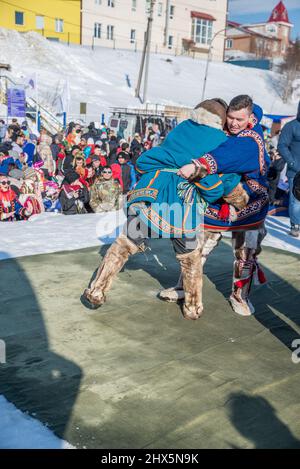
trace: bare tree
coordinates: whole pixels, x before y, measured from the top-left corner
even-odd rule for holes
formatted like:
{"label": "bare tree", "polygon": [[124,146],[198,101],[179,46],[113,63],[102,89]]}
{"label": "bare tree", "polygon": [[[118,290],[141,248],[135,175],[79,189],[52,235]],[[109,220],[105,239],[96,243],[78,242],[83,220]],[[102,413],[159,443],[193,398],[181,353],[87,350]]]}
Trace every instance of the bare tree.
{"label": "bare tree", "polygon": [[293,82],[299,77],[300,73],[300,38],[297,38],[294,44],[291,45],[288,50],[284,61],[280,68],[285,77],[285,82],[286,80],[285,87],[283,97],[283,101],[287,102],[292,95],[293,91]]}

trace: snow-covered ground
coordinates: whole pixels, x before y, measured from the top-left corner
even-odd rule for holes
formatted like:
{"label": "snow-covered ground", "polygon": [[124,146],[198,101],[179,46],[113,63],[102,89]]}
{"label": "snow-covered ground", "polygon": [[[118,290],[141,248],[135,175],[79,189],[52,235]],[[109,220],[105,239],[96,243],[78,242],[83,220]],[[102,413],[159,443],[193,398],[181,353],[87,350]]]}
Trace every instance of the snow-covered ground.
{"label": "snow-covered ground", "polygon": [[[139,107],[141,102],[134,96],[142,53],[125,50],[116,50],[104,48],[90,48],[72,45],[73,46],[50,42],[36,32],[20,33],[0,27],[0,39],[1,61],[12,65],[12,70],[10,74],[16,81],[21,82],[24,76],[33,78],[37,77],[39,97],[49,104],[59,101],[59,95],[66,89],[65,84],[69,82],[70,98],[70,117],[79,117],[79,102],[87,102],[87,120],[99,120],[102,112],[107,116],[110,106],[126,107],[130,106]],[[206,97],[221,97],[227,100],[238,94],[250,94],[264,109],[266,113],[285,114],[295,115],[297,102],[284,103],[280,97],[284,85],[282,75],[274,72],[234,66],[226,63],[215,62],[210,64],[206,92]],[[152,103],[191,106],[197,105],[201,98],[206,61],[182,56],[151,54],[148,99]],[[131,87],[126,83],[129,79]]]}
{"label": "snow-covered ground", "polygon": [[[47,213],[33,217],[30,221],[0,224],[0,237],[1,241],[0,252],[0,259],[12,258],[31,255],[78,249],[111,243],[121,229],[125,221],[125,216],[123,210],[116,212],[109,212],[105,214],[93,214],[66,216],[61,214]],[[293,238],[288,235],[289,227],[289,219],[285,217],[267,217],[267,224],[268,234],[263,243],[265,245],[281,249],[300,254],[300,239]]]}
{"label": "snow-covered ground", "polygon": [[1,422],[0,445],[0,449],[73,449],[73,446],[55,436],[47,427],[43,425],[37,420],[23,413],[10,403],[2,396],[0,396],[0,410]]}

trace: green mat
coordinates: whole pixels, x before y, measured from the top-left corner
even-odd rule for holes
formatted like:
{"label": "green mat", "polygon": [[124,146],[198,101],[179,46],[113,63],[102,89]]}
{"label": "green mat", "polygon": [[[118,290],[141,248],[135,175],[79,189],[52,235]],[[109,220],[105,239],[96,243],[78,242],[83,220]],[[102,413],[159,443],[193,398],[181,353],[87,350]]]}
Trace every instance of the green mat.
{"label": "green mat", "polygon": [[242,318],[233,313],[225,298],[230,292],[232,269],[232,252],[228,242],[224,242],[211,255],[205,269],[204,294],[205,315],[196,322],[183,320],[179,305],[163,303],[155,297],[159,289],[175,284],[179,270],[169,241],[152,241],[152,252],[133,257],[118,276],[104,306],[95,312],[87,310],[81,305],[79,298],[100,260],[97,248],[20,258],[0,262],[0,339],[5,340],[7,349],[7,364],[0,364],[0,393],[17,406],[47,424],[58,435],[77,447],[102,448],[300,448],[300,365],[292,362],[293,340],[300,337],[299,256],[265,247],[261,258],[269,284],[258,288],[253,299],[257,312],[252,318]]}

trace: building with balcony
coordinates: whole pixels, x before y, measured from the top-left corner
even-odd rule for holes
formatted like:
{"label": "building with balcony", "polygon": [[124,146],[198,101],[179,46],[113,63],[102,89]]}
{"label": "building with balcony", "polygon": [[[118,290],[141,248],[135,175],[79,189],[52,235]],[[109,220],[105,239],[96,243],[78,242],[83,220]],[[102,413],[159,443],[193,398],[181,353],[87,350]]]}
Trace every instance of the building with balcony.
{"label": "building with balcony", "polygon": [[[185,54],[203,58],[207,57],[210,43],[215,33],[226,28],[227,0],[155,0],[154,5],[154,11],[151,44],[151,52],[168,53],[175,55]],[[145,32],[147,27],[147,20],[149,15],[151,0],[82,0],[82,45],[94,47],[98,46],[139,51],[143,50]],[[224,52],[224,35],[219,34],[214,41],[212,52],[212,59],[222,61]]]}

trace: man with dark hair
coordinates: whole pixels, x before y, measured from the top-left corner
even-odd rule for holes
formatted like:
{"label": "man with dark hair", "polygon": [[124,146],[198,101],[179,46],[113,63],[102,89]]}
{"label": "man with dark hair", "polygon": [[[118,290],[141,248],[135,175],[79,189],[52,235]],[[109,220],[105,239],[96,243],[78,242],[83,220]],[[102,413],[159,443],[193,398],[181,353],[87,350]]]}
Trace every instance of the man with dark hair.
{"label": "man with dark hair", "polygon": [[294,183],[294,179],[298,171],[300,171],[300,103],[299,101],[297,118],[286,124],[283,128],[279,138],[278,147],[278,151],[287,164],[287,175],[289,182],[290,191],[289,196],[289,211],[291,226],[290,235],[294,237],[300,237],[300,201],[295,198],[293,190]]}
{"label": "man with dark hair", "polygon": [[[248,206],[238,212],[236,221],[220,219],[220,204],[210,204],[205,213],[204,222],[205,231],[203,244],[200,250],[203,266],[209,254],[218,244],[222,236],[222,231],[232,231],[233,247],[235,257],[232,293],[230,297],[231,306],[236,313],[245,316],[253,314],[254,308],[249,299],[250,289],[255,275],[261,283],[266,282],[257,261],[257,257],[261,250],[261,243],[266,233],[264,221],[268,211],[268,194],[267,171],[269,163],[269,158],[265,148],[262,130],[259,122],[262,117],[262,109],[252,103],[252,99],[244,94],[236,97],[230,102],[227,113],[227,128],[230,138],[214,150],[184,166],[179,170],[179,174],[187,179],[198,177],[202,178],[209,174],[228,173],[239,173],[243,175],[243,186],[250,198]],[[160,291],[159,297],[164,300],[173,302],[184,298],[184,291],[180,278],[176,287]]]}

